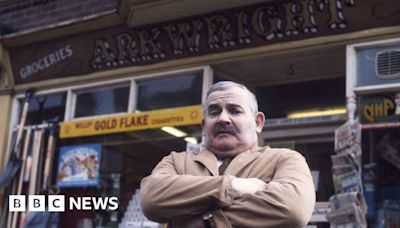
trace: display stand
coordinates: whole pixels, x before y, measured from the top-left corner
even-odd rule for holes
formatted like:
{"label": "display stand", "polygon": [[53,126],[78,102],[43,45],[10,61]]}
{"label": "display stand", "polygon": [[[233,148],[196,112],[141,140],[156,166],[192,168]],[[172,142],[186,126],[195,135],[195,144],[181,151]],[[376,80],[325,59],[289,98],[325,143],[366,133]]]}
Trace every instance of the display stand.
{"label": "display stand", "polygon": [[327,218],[331,225],[331,228],[346,227],[355,227],[360,228],[367,227],[366,218],[367,207],[364,199],[361,174],[361,127],[357,119],[352,121],[349,121],[335,131],[335,150],[336,154],[331,156],[332,164],[332,171],[335,193],[330,199],[331,208],[331,212],[327,214]]}

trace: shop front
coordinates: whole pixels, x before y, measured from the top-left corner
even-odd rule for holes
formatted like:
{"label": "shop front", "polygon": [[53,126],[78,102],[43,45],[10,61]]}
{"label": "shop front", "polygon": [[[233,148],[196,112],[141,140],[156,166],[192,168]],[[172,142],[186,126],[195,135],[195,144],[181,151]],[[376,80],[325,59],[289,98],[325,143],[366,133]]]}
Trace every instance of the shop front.
{"label": "shop front", "polygon": [[[40,184],[32,186],[32,179],[26,180],[25,188],[34,188],[33,192],[41,192],[49,190],[71,197],[91,196],[96,197],[118,197],[119,207],[117,211],[88,210],[66,210],[61,217],[61,223],[65,228],[87,223],[108,227],[116,226],[120,223],[142,223],[145,218],[140,212],[138,191],[141,179],[150,174],[152,169],[163,157],[173,151],[198,151],[201,140],[201,132],[200,125],[202,117],[201,102],[203,94],[210,76],[210,67],[199,67],[190,69],[115,80],[63,88],[48,92],[38,92],[30,102],[26,125],[35,132],[42,132],[42,136],[32,133],[30,144],[34,147],[47,148],[52,122],[55,118],[63,119],[58,130],[50,185],[42,187],[44,179],[44,168],[35,170],[33,176],[39,177],[34,181]],[[44,167],[46,150],[33,151],[32,162],[39,167]]]}
{"label": "shop front", "polygon": [[[21,157],[32,159],[32,165],[39,168],[30,173],[37,179],[28,178],[23,182],[21,193],[55,192],[69,196],[118,197],[119,210],[67,210],[60,215],[61,227],[74,227],[92,224],[98,227],[135,226],[158,227],[163,225],[150,222],[142,215],[139,204],[140,198],[138,191],[141,179],[149,174],[158,162],[172,151],[199,151],[202,147],[201,119],[202,115],[201,105],[211,84],[223,80],[232,80],[246,85],[256,94],[261,111],[266,113],[267,121],[260,137],[260,145],[294,148],[305,156],[312,170],[318,203],[309,227],[329,227],[325,214],[330,210],[328,200],[334,193],[330,157],[335,154],[335,130],[349,119],[346,110],[353,110],[357,102],[357,116],[360,108],[382,100],[383,108],[366,108],[363,125],[363,156],[365,167],[375,174],[381,170],[382,175],[394,175],[396,159],[385,140],[396,144],[396,121],[378,121],[381,115],[393,115],[398,90],[377,88],[372,95],[366,85],[354,86],[349,90],[349,60],[347,45],[368,40],[381,40],[400,35],[399,18],[396,14],[382,18],[382,13],[397,1],[361,3],[357,1],[322,1],[318,3],[311,1],[266,1],[239,7],[179,18],[161,19],[148,24],[135,21],[133,16],[127,24],[98,29],[21,45],[10,37],[5,42],[13,74],[8,78],[17,94],[6,96],[12,103],[9,138],[8,151],[12,148],[12,134],[16,135],[22,114],[25,90],[32,87],[37,90],[29,103],[24,138],[27,149],[21,151]],[[166,3],[139,10],[134,15],[143,15],[142,21],[150,16],[171,8]],[[392,182],[396,177],[391,177],[383,182],[393,193],[397,190]],[[383,150],[390,158],[379,157],[374,150]],[[374,199],[378,199],[377,194],[386,195],[375,187]],[[49,156],[51,172],[46,171],[46,160]],[[52,147],[49,142],[55,131],[55,142]],[[3,154],[5,164],[11,152]],[[394,165],[380,165],[380,161]],[[381,127],[389,124],[390,130]],[[382,146],[375,149],[375,142]],[[357,95],[348,96],[350,91]],[[395,85],[387,84],[391,89]],[[376,178],[371,183],[375,186]]]}
{"label": "shop front", "polygon": [[348,52],[347,61],[355,63],[348,68],[349,72],[347,76],[347,95],[349,104],[354,112],[354,116],[361,125],[362,171],[362,177],[365,200],[368,206],[367,217],[369,226],[376,227],[395,227],[400,225],[400,200],[399,196],[400,186],[399,180],[400,170],[399,134],[400,130],[400,105],[399,101],[400,81],[400,39],[386,39],[353,44],[348,46]]}

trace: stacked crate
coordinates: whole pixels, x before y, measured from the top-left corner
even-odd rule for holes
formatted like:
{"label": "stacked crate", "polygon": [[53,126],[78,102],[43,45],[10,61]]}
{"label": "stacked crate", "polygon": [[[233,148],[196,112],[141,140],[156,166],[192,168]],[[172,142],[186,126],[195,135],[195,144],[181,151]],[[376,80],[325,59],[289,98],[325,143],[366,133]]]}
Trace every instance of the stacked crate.
{"label": "stacked crate", "polygon": [[146,218],[143,213],[140,206],[140,191],[138,188],[133,195],[130,201],[119,226],[119,228],[159,228],[163,227],[162,225],[151,221]]}

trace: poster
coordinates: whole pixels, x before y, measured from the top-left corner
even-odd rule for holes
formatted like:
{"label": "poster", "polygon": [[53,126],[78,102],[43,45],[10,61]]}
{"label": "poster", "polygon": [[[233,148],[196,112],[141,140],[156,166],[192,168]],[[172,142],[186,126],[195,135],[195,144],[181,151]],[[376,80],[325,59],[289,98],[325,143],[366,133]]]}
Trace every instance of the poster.
{"label": "poster", "polygon": [[60,150],[57,168],[58,171],[57,176],[57,184],[60,188],[65,187],[78,187],[97,186],[99,179],[99,171],[101,155],[101,144],[84,144],[82,145],[78,145],[61,147]]}

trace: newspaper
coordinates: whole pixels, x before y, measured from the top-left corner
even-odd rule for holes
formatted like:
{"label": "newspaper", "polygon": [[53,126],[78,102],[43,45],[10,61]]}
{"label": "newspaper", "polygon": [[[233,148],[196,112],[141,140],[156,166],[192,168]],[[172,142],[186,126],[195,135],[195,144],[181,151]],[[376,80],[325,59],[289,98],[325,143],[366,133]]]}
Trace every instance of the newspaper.
{"label": "newspaper", "polygon": [[361,146],[361,126],[357,120],[347,122],[335,131],[335,150],[336,154],[331,156],[332,166],[332,175],[336,194],[330,198],[331,210],[326,216],[329,222],[331,228],[362,228],[367,227],[366,219],[367,205],[362,193],[363,191],[361,173],[361,157],[362,153]]}
{"label": "newspaper", "polygon": [[332,171],[333,175],[341,175],[345,173],[348,173],[354,170],[358,172],[360,175],[361,169],[361,148],[358,146],[354,146],[349,148],[345,149],[338,154],[334,155],[331,156],[332,166]]}
{"label": "newspaper", "polygon": [[343,166],[347,165],[350,166],[354,166],[355,161],[352,155],[348,153],[340,153],[342,154],[332,155],[331,158],[333,167],[334,166]]}
{"label": "newspaper", "polygon": [[359,173],[361,171],[360,167],[360,163],[361,159],[355,158],[351,154],[347,153],[340,153],[342,154],[333,155],[331,156],[332,166],[332,170],[334,175],[342,174],[346,172],[351,172],[349,171],[355,170]]}
{"label": "newspaper", "polygon": [[361,141],[361,126],[359,122],[357,121],[348,121],[343,125],[336,130],[335,133],[335,151],[340,151],[346,148],[356,145],[360,145]]}
{"label": "newspaper", "polygon": [[310,219],[310,223],[323,222],[328,222],[326,216],[327,213],[331,212],[331,206],[330,202],[316,202],[314,209],[314,210]]}
{"label": "newspaper", "polygon": [[352,171],[337,175],[333,174],[333,179],[335,191],[336,193],[355,192],[363,192],[362,183],[362,182],[361,178],[359,174],[356,170],[352,170]]}
{"label": "newspaper", "polygon": [[333,228],[366,228],[367,226],[366,219],[365,221],[365,216],[360,209],[355,203],[345,205],[338,210],[333,210],[329,213],[326,215],[328,220],[330,223],[330,227]]}
{"label": "newspaper", "polygon": [[362,151],[360,145],[358,144],[354,144],[356,145],[352,145],[352,146],[337,152],[338,155],[345,155],[349,156],[352,160],[352,161],[357,163],[358,165],[361,160]]}
{"label": "newspaper", "polygon": [[339,165],[335,166],[332,166],[332,175],[335,176],[339,176],[344,174],[347,173],[354,171],[354,166],[350,165]]}
{"label": "newspaper", "polygon": [[346,206],[346,205],[354,203],[355,204],[359,207],[363,215],[367,212],[367,204],[363,196],[360,192],[349,192],[347,193],[343,193],[331,196],[329,200],[330,204],[332,210],[340,210],[341,208]]}

